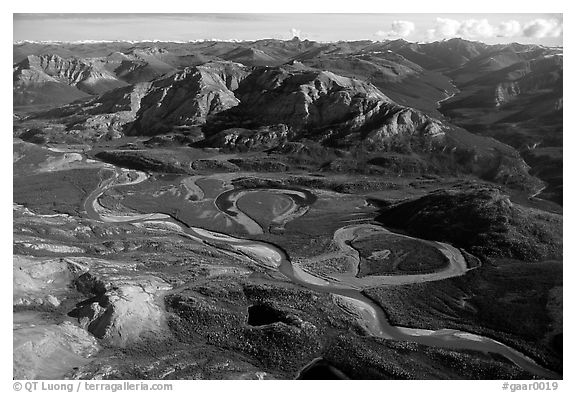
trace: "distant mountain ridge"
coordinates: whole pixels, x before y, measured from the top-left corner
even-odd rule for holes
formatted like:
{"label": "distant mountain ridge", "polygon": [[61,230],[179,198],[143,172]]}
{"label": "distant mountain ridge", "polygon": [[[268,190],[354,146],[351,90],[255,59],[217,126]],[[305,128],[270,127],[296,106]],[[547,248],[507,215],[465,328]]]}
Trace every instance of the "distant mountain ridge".
{"label": "distant mountain ridge", "polygon": [[[454,77],[451,73],[455,68],[464,67],[472,60],[506,48],[515,53],[531,51],[542,55],[558,52],[558,49],[516,44],[491,46],[482,43],[455,39],[430,43],[412,43],[402,40],[377,42],[371,41],[358,41],[323,43],[295,38],[287,41],[268,39],[253,41],[198,41],[182,43],[172,42],[149,42],[107,41],[78,44],[74,43],[29,43],[15,44],[13,53],[14,63],[20,63],[28,56],[56,55],[71,61],[96,62],[120,81],[132,84],[153,79],[188,66],[200,65],[209,61],[228,60],[238,62],[248,66],[274,66],[297,61],[307,66],[367,81],[390,93],[397,102],[434,114],[437,102],[456,90],[450,82]],[[56,102],[70,102],[77,97],[64,98]],[[23,87],[19,91],[26,91],[26,83],[22,81]],[[40,98],[34,104],[45,104]],[[20,106],[27,103],[16,100]]]}

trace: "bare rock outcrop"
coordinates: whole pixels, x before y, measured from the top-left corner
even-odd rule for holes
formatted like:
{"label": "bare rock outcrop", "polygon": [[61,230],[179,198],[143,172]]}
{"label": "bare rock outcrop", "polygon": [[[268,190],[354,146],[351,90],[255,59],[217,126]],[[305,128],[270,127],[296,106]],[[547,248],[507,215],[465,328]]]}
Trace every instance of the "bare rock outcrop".
{"label": "bare rock outcrop", "polygon": [[152,335],[164,334],[166,330],[165,312],[159,299],[162,293],[171,288],[166,282],[154,276],[146,275],[134,275],[129,272],[130,266],[125,266],[121,263],[95,259],[91,261],[90,271],[82,275],[75,280],[75,287],[90,298],[80,303],[69,315],[78,319],[81,326],[100,339],[111,345],[122,346],[136,342],[145,337]]}
{"label": "bare rock outcrop", "polygon": [[127,128],[127,133],[151,135],[169,131],[175,126],[191,126],[205,123],[208,117],[214,114],[238,105],[239,101],[232,92],[238,87],[240,81],[246,77],[247,73],[244,67],[238,63],[224,62],[214,62],[196,67],[187,67],[182,71],[153,82],[146,94],[142,97],[135,121]]}
{"label": "bare rock outcrop", "polygon": [[111,72],[106,69],[103,63],[95,59],[82,59],[74,58],[66,59],[56,55],[30,55],[14,66],[13,72],[14,86],[14,100],[16,104],[49,104],[70,102],[91,95],[100,94],[106,91],[127,85],[120,80]]}

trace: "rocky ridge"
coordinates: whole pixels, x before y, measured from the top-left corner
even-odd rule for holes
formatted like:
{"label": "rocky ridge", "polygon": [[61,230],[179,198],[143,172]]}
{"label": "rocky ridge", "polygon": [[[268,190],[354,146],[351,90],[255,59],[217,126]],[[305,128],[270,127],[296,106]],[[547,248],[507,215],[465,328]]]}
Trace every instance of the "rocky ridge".
{"label": "rocky ridge", "polygon": [[[14,66],[13,74],[14,84],[14,100],[16,104],[42,104],[56,102],[63,102],[91,95],[100,94],[115,88],[128,85],[111,72],[107,70],[101,62],[93,59],[88,60],[73,58],[66,59],[56,55],[43,55],[39,56],[31,55]],[[41,92],[51,85],[62,92],[46,98]]]}

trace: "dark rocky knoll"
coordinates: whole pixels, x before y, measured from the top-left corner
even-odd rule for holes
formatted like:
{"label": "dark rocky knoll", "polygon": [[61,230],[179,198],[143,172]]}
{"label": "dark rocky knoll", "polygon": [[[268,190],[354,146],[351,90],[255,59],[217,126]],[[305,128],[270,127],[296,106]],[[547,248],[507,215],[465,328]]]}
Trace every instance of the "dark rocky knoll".
{"label": "dark rocky knoll", "polygon": [[448,242],[465,249],[482,258],[511,258],[532,262],[552,259],[557,260],[562,258],[562,216],[521,206],[511,202],[508,196],[496,189],[481,188],[461,191],[443,190],[431,193],[421,198],[398,203],[385,208],[377,220],[383,224],[403,230],[414,236],[428,239]]}

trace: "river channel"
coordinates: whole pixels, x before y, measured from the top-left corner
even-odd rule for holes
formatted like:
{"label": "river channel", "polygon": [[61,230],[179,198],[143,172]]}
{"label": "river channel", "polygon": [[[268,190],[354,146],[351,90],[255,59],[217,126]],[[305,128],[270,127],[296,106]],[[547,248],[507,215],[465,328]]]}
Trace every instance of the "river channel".
{"label": "river channel", "polygon": [[[237,237],[197,227],[189,226],[166,214],[158,213],[123,215],[116,215],[102,207],[98,198],[111,188],[136,184],[148,180],[148,175],[142,172],[132,171],[116,168],[113,176],[101,181],[99,187],[89,195],[84,204],[87,214],[91,219],[107,222],[133,222],[153,220],[168,223],[173,227],[177,226],[180,233],[196,241],[237,253],[268,269],[278,271],[293,282],[314,291],[332,294],[335,302],[341,309],[355,316],[371,335],[387,339],[412,342],[437,347],[497,353],[505,357],[520,367],[540,377],[558,379],[562,377],[538,365],[535,361],[518,351],[493,339],[470,333],[451,329],[431,330],[392,326],[381,307],[362,293],[362,283],[352,277],[349,281],[345,278],[335,279],[317,276],[292,263],[286,252],[274,244]],[[370,287],[380,285],[401,285],[414,282],[422,282],[443,279],[465,274],[469,270],[460,252],[449,244],[437,243],[451,263],[441,271],[430,274],[371,277]],[[239,212],[234,202],[248,190],[228,190],[225,195],[218,196],[216,205],[222,212],[234,215]],[[297,211],[305,213],[303,206],[307,203],[312,204],[315,199],[311,192],[287,188],[284,193],[297,204]],[[347,231],[383,231],[390,233],[384,228],[370,223],[346,226]],[[126,176],[127,172],[137,175],[134,179]],[[277,188],[269,192],[282,193],[282,189]],[[257,192],[266,192],[266,187]],[[352,251],[342,249],[344,253]]]}

